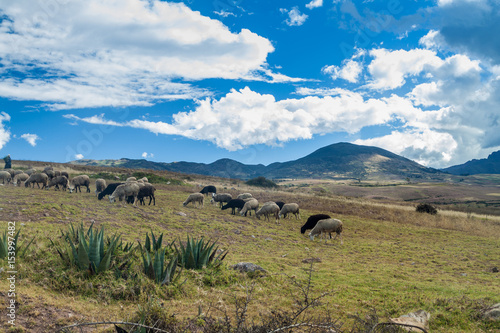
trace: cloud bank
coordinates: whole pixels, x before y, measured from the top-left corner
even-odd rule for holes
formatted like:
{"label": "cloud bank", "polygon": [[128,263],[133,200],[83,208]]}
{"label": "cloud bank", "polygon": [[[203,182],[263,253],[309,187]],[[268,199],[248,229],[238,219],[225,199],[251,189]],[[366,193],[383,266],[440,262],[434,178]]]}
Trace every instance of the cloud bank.
{"label": "cloud bank", "polygon": [[157,101],[200,98],[209,95],[208,91],[193,86],[186,82],[210,78],[264,80],[263,71],[267,70],[266,58],[274,49],[270,41],[246,29],[233,33],[219,21],[208,18],[190,9],[182,3],[172,3],[155,0],[111,0],[107,1],[87,0],[41,2],[0,0],[3,16],[0,21],[0,96],[12,99],[43,101],[51,109],[65,109],[109,106],[150,105]]}

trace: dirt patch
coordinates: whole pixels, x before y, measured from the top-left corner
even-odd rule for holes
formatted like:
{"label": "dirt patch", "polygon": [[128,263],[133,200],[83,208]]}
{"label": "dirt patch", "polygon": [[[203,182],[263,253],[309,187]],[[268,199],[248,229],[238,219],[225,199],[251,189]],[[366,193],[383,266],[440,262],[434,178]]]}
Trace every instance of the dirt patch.
{"label": "dirt patch", "polygon": [[[29,332],[51,332],[59,328],[78,322],[83,322],[88,321],[84,316],[76,313],[66,308],[57,308],[48,304],[40,297],[33,298],[17,294],[16,310],[15,328]],[[7,330],[13,327],[7,320],[5,306],[0,311],[0,327]],[[10,299],[7,294],[2,292],[0,297],[3,301],[3,304],[7,304]],[[79,332],[91,332],[95,330],[94,326],[83,327]]]}

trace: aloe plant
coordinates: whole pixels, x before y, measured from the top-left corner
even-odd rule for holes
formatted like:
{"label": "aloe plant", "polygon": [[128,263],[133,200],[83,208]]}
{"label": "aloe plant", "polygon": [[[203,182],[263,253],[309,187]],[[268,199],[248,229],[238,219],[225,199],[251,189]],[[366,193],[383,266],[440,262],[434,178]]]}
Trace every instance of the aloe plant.
{"label": "aloe plant", "polygon": [[9,252],[14,252],[9,250],[9,240],[14,248],[17,256],[23,257],[26,252],[35,239],[35,237],[27,243],[25,242],[19,245],[19,237],[21,229],[20,228],[14,236],[14,231],[7,231],[7,229],[1,237],[0,235],[0,259],[3,259],[7,257]]}
{"label": "aloe plant", "polygon": [[162,248],[163,233],[157,238],[155,237],[153,232],[151,230],[152,242],[147,233],[144,247],[139,243],[140,248],[143,261],[143,265],[144,273],[150,278],[161,285],[167,285],[175,282],[180,275],[180,270],[175,277],[175,273],[178,263],[177,255],[173,257],[165,267],[165,254],[168,249],[171,248],[172,244],[165,248]]}
{"label": "aloe plant", "polygon": [[217,255],[218,247],[215,247],[216,241],[212,243],[210,241],[206,242],[203,237],[199,240],[196,240],[188,236],[185,247],[179,239],[179,248],[174,244],[179,260],[179,265],[187,269],[201,269],[210,265],[217,266],[221,264],[227,254],[227,250],[222,252]]}
{"label": "aloe plant", "polygon": [[[98,231],[91,225],[86,234],[84,231],[83,223],[78,229],[68,232],[65,236],[65,240],[69,245],[65,251],[57,246],[50,240],[63,260],[77,267],[81,270],[87,270],[90,275],[98,274],[111,268],[113,259],[117,245],[120,240],[120,236],[116,234],[109,238],[109,244],[105,250],[104,237],[104,226]],[[77,247],[75,246],[73,236],[77,235],[78,241]]]}

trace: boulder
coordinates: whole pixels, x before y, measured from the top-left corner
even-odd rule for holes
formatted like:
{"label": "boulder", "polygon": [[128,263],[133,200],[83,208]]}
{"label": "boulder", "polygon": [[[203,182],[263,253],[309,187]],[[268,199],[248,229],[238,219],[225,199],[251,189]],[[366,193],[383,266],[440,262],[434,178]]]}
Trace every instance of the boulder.
{"label": "boulder", "polygon": [[261,272],[266,273],[266,272],[261,266],[248,262],[240,262],[236,264],[231,266],[230,267],[235,270],[239,270],[241,272],[247,272],[254,273],[258,271]]}
{"label": "boulder", "polygon": [[484,312],[483,317],[485,320],[496,321],[500,321],[500,303],[498,303],[489,308]]}
{"label": "boulder", "polygon": [[[410,325],[422,328],[428,331],[429,329],[429,324],[430,314],[423,310],[420,310],[401,316],[397,318],[390,318],[389,321],[393,323],[408,325]],[[410,327],[406,329],[409,332],[421,332],[423,331],[416,328],[412,328]]]}

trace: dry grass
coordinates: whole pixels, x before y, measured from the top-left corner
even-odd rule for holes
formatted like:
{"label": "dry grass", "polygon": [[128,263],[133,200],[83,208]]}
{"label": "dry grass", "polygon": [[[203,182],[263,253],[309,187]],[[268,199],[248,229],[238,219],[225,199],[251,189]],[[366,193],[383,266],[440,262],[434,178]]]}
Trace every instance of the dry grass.
{"label": "dry grass", "polygon": [[[205,313],[213,302],[232,311],[235,303],[233,295],[245,296],[245,285],[255,283],[255,302],[248,309],[249,316],[256,321],[261,313],[269,313],[274,309],[291,309],[295,305],[291,293],[295,290],[289,278],[302,279],[305,265],[302,261],[308,258],[321,258],[315,266],[314,286],[319,291],[334,291],[324,302],[319,311],[331,310],[348,325],[352,322],[349,315],[377,309],[384,318],[399,315],[422,308],[432,312],[432,332],[486,332],[481,321],[473,318],[471,304],[485,299],[492,303],[500,302],[498,276],[491,271],[492,267],[500,267],[498,240],[500,236],[499,219],[440,210],[437,216],[416,213],[414,204],[402,202],[383,202],[361,198],[351,198],[301,189],[289,191],[263,190],[249,187],[238,181],[158,172],[153,173],[183,180],[191,185],[157,185],[157,205],[137,207],[97,200],[92,193],[73,194],[24,188],[0,187],[0,220],[3,226],[7,220],[23,223],[24,232],[37,236],[37,254],[21,264],[22,278],[17,286],[26,310],[20,314],[26,318],[47,308],[63,310],[85,320],[129,320],[141,303],[143,307],[147,295],[158,297],[165,305],[164,311],[179,318],[192,318],[198,316],[199,304]],[[113,296],[128,293],[126,282],[102,279],[88,280],[62,267],[46,238],[55,238],[69,223],[90,225],[91,219],[108,231],[120,232],[125,241],[143,241],[147,232],[165,233],[165,240],[183,239],[187,236],[217,238],[221,248],[230,250],[226,260],[228,265],[243,261],[251,261],[264,267],[269,272],[265,278],[253,279],[226,269],[221,272],[183,272],[182,279],[187,281],[179,288],[156,288],[146,284],[142,295],[118,298]],[[217,185],[219,192],[230,192],[233,196],[250,191],[260,202],[275,201],[295,202],[300,205],[302,218],[282,220],[280,225],[248,217],[233,216],[209,204],[207,198],[203,209],[181,206],[187,195],[209,184]],[[345,222],[344,244],[313,242],[299,233],[299,228],[310,214],[329,213]],[[88,172],[109,172],[109,168],[88,168]],[[54,320],[67,324],[75,320],[54,316]],[[30,325],[41,324],[41,314],[37,316]],[[1,280],[0,291],[6,290],[6,280]],[[74,168],[72,173],[80,173],[87,169]]]}

